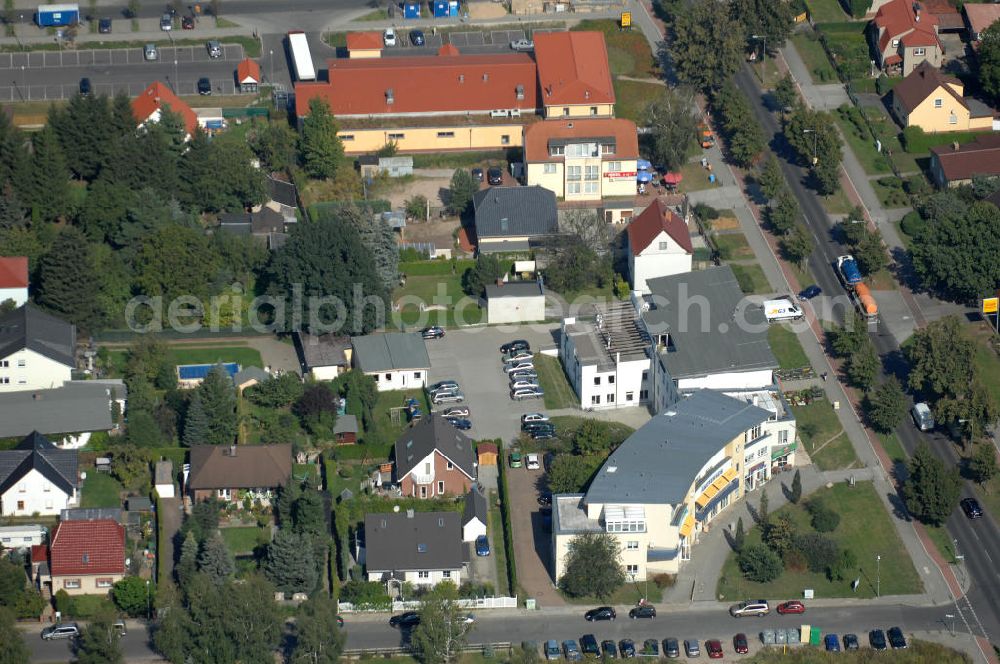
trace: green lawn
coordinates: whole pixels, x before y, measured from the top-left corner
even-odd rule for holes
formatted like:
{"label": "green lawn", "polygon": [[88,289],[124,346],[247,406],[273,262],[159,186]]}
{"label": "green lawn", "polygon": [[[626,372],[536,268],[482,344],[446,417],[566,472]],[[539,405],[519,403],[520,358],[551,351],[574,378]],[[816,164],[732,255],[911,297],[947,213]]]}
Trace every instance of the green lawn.
{"label": "green lawn", "polygon": [[813,22],[817,23],[843,21],[851,20],[850,18],[844,11],[838,0],[806,0],[806,5]]}
{"label": "green lawn", "polygon": [[[176,345],[169,348],[168,353],[169,362],[174,365],[183,364],[207,364],[236,362],[243,367],[254,366],[262,368],[263,364],[260,354],[257,350],[247,346],[217,345],[207,343],[203,346]],[[112,364],[117,374],[121,374],[125,369],[127,350],[111,350],[110,355]]]}
{"label": "green lawn", "polygon": [[319,488],[320,483],[319,466],[315,464],[299,464],[293,464],[293,477],[302,481],[308,480],[311,485]]}
{"label": "green lawn", "polygon": [[809,366],[810,363],[796,335],[785,324],[772,324],[768,329],[768,340],[772,351],[778,360],[781,369],[796,369]]}
{"label": "green lawn", "polygon": [[[588,605],[635,606],[641,598],[646,598],[651,604],[656,604],[662,601],[662,590],[651,580],[647,582],[639,581],[634,583],[626,582],[606,601],[591,597],[582,597],[578,598],[570,597],[560,591],[560,595],[570,604],[579,605]],[[637,648],[641,648],[642,643],[637,643]]]}
{"label": "green lawn", "polygon": [[905,463],[908,457],[901,443],[895,433],[879,434],[880,441],[885,452],[894,463]]}
{"label": "green lawn", "polygon": [[709,180],[709,172],[701,166],[700,157],[696,157],[696,159],[685,164],[681,169],[682,180],[678,187],[679,191],[688,192],[699,191],[719,186],[718,184],[712,184]]}
{"label": "green lawn", "polygon": [[[388,458],[390,449],[399,435],[408,425],[405,411],[399,411],[399,421],[397,425],[392,422],[392,409],[403,406],[406,399],[413,398],[419,400],[425,417],[430,413],[430,407],[425,390],[407,390],[405,391],[394,391],[380,392],[375,406],[373,410],[374,422],[371,430],[363,433],[361,439],[364,444],[362,448],[369,450],[371,459],[376,462]],[[346,451],[353,446],[346,446],[340,449]]]}
{"label": "green lawn", "polygon": [[579,406],[579,400],[568,382],[559,359],[536,353],[533,362],[539,377],[539,383],[544,391],[544,404],[547,409],[574,408]]}
{"label": "green lawn", "polygon": [[639,78],[655,76],[658,69],[651,49],[641,31],[620,31],[618,21],[607,19],[600,20],[583,20],[570,29],[574,31],[598,31],[604,34],[612,76],[627,76]]}
{"label": "green lawn", "polygon": [[483,167],[488,164],[501,164],[507,162],[507,155],[502,151],[484,151],[480,152],[446,152],[413,154],[413,168],[470,168],[478,166]]}
{"label": "green lawn", "polygon": [[[847,142],[864,168],[866,173],[870,175],[891,174],[892,170],[888,159],[885,154],[877,151],[875,144],[859,110],[852,106],[845,105],[836,110],[833,114]],[[886,145],[888,149],[901,153],[901,148],[896,140],[896,146]]]}
{"label": "green lawn", "polygon": [[838,80],[837,73],[830,62],[822,45],[817,38],[813,39],[811,34],[799,32],[792,36],[791,41],[809,70],[813,82],[817,84],[836,83]]}
{"label": "green lawn", "polygon": [[925,524],[924,527],[929,537],[946,562],[953,565],[957,562],[955,558],[956,553],[953,539],[947,530],[942,526],[930,526]]}
{"label": "green lawn", "polygon": [[234,555],[244,555],[251,554],[258,544],[265,543],[270,541],[270,533],[269,529],[252,526],[247,527],[239,527],[221,528],[220,530],[222,537],[230,551]]}
{"label": "green lawn", "polygon": [[614,79],[613,83],[616,97],[615,115],[620,118],[631,120],[641,127],[646,125],[645,111],[651,101],[658,97],[665,89],[663,85],[628,80]]}
{"label": "green lawn", "polygon": [[838,215],[846,214],[854,208],[843,189],[838,189],[835,193],[828,196],[819,196],[822,205],[825,211],[829,214]]}
{"label": "green lawn", "polygon": [[[484,310],[479,307],[477,300],[466,295],[462,289],[462,274],[458,273],[454,275],[408,275],[405,286],[398,287],[393,294],[393,302],[400,302],[401,298],[406,298],[400,311],[393,311],[393,320],[396,326],[404,325],[411,328],[432,325],[448,326],[478,324],[483,320]],[[443,310],[421,311],[421,307],[444,306]]]}
{"label": "green lawn", "polygon": [[995,404],[1000,404],[1000,358],[991,346],[992,334],[984,323],[966,327],[966,332],[976,343],[976,352],[974,361],[978,369],[979,376]]}
{"label": "green lawn", "polygon": [[731,264],[730,266],[741,288],[750,288],[743,291],[747,294],[765,294],[773,291],[761,267],[756,264]]}
{"label": "green lawn", "polygon": [[909,206],[910,200],[904,189],[900,186],[894,186],[900,180],[894,176],[886,176],[870,182],[882,205],[888,208],[896,208]]}
{"label": "green lawn", "polygon": [[744,234],[740,232],[714,235],[713,240],[723,260],[730,260],[748,258],[753,258],[753,253]]}
{"label": "green lawn", "polygon": [[924,133],[916,135],[906,142],[906,151],[912,153],[919,155],[926,155],[932,147],[945,145],[949,145],[955,142],[962,144],[973,142],[977,137],[982,136],[991,135],[991,131],[960,131],[956,132]]}
{"label": "green lawn", "polygon": [[[809,496],[820,498],[842,517],[835,532],[827,534],[842,547],[852,551],[859,562],[859,569],[843,581],[830,581],[824,573],[786,571],[774,582],[763,584],[747,581],[739,570],[735,553],[729,553],[716,590],[721,599],[734,601],[746,597],[763,597],[777,599],[801,597],[803,589],[813,589],[817,598],[844,597],[873,598],[876,593],[876,556],[882,557],[879,569],[881,595],[914,594],[922,592],[920,579],[883,505],[871,483],[861,482],[852,487],[845,483],[835,484],[831,489],[823,488]],[[812,532],[809,516],[803,505],[785,505],[772,514],[772,519],[779,515],[789,515],[799,533]],[[753,527],[747,535],[746,544],[758,544],[761,540],[760,527]],[[855,577],[862,580],[857,592],[852,592],[851,583]]]}
{"label": "green lawn", "polygon": [[107,473],[98,472],[95,470],[88,473],[82,489],[81,507],[88,508],[100,508],[104,507],[113,508],[121,507],[120,493],[123,489],[120,483]]}
{"label": "green lawn", "polygon": [[797,422],[797,430],[808,454],[820,470],[833,470],[847,468],[857,462],[856,455],[849,439],[842,429],[836,413],[829,402],[823,400],[800,406],[791,406]]}

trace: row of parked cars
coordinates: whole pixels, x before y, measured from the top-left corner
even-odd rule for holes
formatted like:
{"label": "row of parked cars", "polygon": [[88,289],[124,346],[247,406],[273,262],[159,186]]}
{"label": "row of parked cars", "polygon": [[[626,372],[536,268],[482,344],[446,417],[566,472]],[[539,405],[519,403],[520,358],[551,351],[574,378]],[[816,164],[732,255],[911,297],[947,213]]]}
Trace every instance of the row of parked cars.
{"label": "row of parked cars", "polygon": [[[459,384],[453,380],[441,380],[428,388],[430,399],[433,405],[460,404],[464,401],[464,395]],[[460,405],[452,405],[442,410],[441,414],[444,419],[460,430],[469,430],[473,426],[469,418],[470,412],[468,407]]]}
{"label": "row of parked cars", "polygon": [[[639,647],[632,639],[625,638],[616,642],[610,639],[600,641],[592,634],[585,634],[580,639],[578,647],[576,640],[569,639],[560,643],[555,640],[548,640],[545,645],[545,657],[549,660],[557,660],[563,657],[570,661],[581,661],[584,657],[607,658],[661,657],[661,642],[654,638],[645,639]],[[675,638],[669,637],[662,640],[662,655],[667,658],[680,658],[682,651],[687,658],[696,658],[701,656],[701,648],[698,639],[686,639],[682,642]],[[705,650],[709,657],[717,659],[724,657],[721,640],[707,640],[705,644]],[[748,643],[745,635],[741,634],[733,638],[737,653],[744,654],[748,652]]]}
{"label": "row of parked cars", "polygon": [[525,340],[516,340],[500,346],[502,370],[508,375],[509,381],[510,399],[517,401],[544,397],[544,392],[539,383],[538,376],[533,362],[534,356],[529,343]]}

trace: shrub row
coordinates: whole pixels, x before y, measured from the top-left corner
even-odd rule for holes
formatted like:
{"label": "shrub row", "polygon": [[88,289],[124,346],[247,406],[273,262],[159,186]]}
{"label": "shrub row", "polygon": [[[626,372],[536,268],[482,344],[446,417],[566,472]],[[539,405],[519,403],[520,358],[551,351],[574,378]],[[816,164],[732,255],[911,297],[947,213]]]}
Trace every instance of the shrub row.
{"label": "shrub row", "polygon": [[500,502],[504,533],[504,544],[506,551],[507,570],[509,586],[512,595],[517,593],[517,579],[510,511],[510,494],[507,479],[506,465],[504,461],[506,454],[503,448],[503,442],[499,439],[495,440],[500,453],[498,459]]}

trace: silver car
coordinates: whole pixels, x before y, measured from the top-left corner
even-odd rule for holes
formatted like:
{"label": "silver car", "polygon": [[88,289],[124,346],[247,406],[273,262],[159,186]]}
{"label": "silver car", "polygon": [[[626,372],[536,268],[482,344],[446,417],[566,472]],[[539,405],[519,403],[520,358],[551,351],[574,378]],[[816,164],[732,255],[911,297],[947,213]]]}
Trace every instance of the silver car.
{"label": "silver car", "polygon": [[217,40],[209,40],[206,45],[208,52],[209,56],[214,59],[222,57],[223,53],[222,47],[221,43]]}
{"label": "silver car", "polygon": [[540,387],[538,384],[532,381],[522,380],[512,381],[510,385],[510,390],[514,391],[522,389],[539,389]]}
{"label": "silver car", "polygon": [[542,398],[544,395],[543,389],[535,387],[537,388],[521,388],[512,390],[510,396],[513,400],[518,401],[528,399]]}
{"label": "silver car", "polygon": [[41,633],[42,640],[67,639],[72,639],[77,637],[80,633],[79,626],[75,623],[58,623],[44,628]]}
{"label": "silver car", "polygon": [[452,391],[450,392],[442,392],[435,394],[432,398],[432,403],[436,405],[447,403],[460,403],[464,401],[464,395],[460,392]]}
{"label": "silver car", "polygon": [[534,44],[532,40],[524,39],[515,40],[510,43],[511,49],[515,51],[529,51],[534,49]]}
{"label": "silver car", "polygon": [[469,408],[464,406],[460,406],[456,407],[451,407],[442,411],[442,416],[446,418],[452,417],[457,418],[464,418],[469,416],[470,412]]}
{"label": "silver car", "polygon": [[528,370],[534,370],[534,366],[532,362],[528,361],[522,361],[518,362],[513,362],[505,364],[503,368],[504,372],[509,373],[507,374]]}
{"label": "silver car", "polygon": [[144,59],[148,61],[154,61],[158,59],[158,53],[156,45],[152,43],[149,43],[145,45],[143,53],[144,55]]}

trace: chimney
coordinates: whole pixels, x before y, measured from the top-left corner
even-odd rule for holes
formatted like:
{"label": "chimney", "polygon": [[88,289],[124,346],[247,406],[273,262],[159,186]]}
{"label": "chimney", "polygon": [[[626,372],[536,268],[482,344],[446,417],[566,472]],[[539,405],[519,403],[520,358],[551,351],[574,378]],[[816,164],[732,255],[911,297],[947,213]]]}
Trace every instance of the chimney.
{"label": "chimney", "polygon": [[524,86],[520,84],[516,86],[516,98],[519,100],[524,100],[525,96]]}
{"label": "chimney", "polygon": [[414,509],[411,508],[407,509],[406,514],[407,519],[413,519],[415,513]]}
{"label": "chimney", "polygon": [[590,97],[590,92],[589,90],[585,90],[585,99],[589,99]]}

